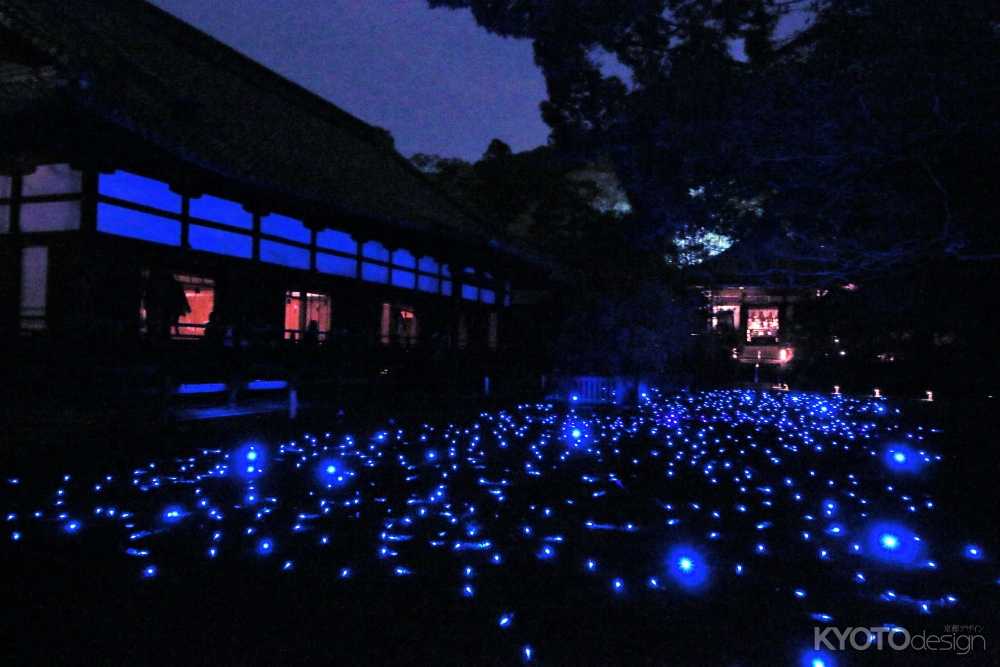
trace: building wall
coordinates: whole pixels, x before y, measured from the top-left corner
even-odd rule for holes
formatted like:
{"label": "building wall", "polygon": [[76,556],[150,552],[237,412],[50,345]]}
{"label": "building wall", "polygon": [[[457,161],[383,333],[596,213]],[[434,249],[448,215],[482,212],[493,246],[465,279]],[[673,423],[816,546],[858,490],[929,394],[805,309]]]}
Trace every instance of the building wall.
{"label": "building wall", "polygon": [[[705,291],[708,304],[708,330],[713,333],[731,335],[732,358],[741,363],[752,364],[787,364],[795,359],[796,348],[789,334],[794,313],[794,303],[808,296],[804,293],[792,292],[755,286],[714,288]],[[777,336],[762,336],[762,331],[751,328],[751,316],[761,310],[776,311],[778,323]],[[728,332],[725,326],[727,312],[733,314],[733,329]]]}
{"label": "building wall", "polygon": [[[155,349],[194,350],[193,340],[177,340],[177,336],[159,336],[148,306],[158,277],[191,276],[211,281],[218,321],[230,332],[223,344],[235,348],[265,347],[274,356],[295,343],[284,338],[286,302],[292,292],[328,295],[332,308],[330,331],[323,332],[325,347],[365,351],[365,359],[379,367],[397,358],[400,347],[410,356],[440,354],[440,350],[476,351],[482,368],[496,365],[505,343],[511,283],[495,267],[464,261],[454,251],[432,256],[341,229],[315,231],[291,215],[211,194],[181,195],[166,182],[131,172],[101,173],[75,170],[64,163],[42,166],[27,174],[0,176],[0,327],[8,341],[31,341],[34,349],[84,350],[97,361],[141,362]],[[419,325],[415,339],[401,340],[397,325],[403,312],[414,313]],[[395,318],[386,337],[383,306],[388,303]]]}

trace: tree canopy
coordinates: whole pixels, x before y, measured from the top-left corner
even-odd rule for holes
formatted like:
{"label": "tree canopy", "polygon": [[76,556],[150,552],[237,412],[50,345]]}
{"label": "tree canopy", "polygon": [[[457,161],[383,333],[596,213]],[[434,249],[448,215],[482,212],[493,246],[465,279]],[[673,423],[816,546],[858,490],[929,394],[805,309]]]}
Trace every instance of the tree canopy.
{"label": "tree canopy", "polygon": [[[706,232],[729,235],[764,248],[779,260],[758,279],[830,284],[911,264],[923,258],[947,256],[964,260],[1000,259],[1000,235],[992,219],[997,200],[990,182],[998,167],[998,85],[1000,70],[997,6],[984,0],[620,0],[428,0],[432,7],[470,8],[480,25],[499,35],[531,39],[549,94],[541,109],[560,154],[610,160],[634,210],[634,235],[645,247],[676,246],[675,239]],[[790,11],[810,18],[807,27],[793,35],[776,35],[778,23]]]}

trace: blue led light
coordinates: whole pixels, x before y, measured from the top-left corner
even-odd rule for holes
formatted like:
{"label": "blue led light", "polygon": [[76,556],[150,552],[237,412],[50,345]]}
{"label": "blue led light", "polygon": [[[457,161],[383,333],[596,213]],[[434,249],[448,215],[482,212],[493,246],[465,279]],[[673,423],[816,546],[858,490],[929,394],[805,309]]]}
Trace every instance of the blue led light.
{"label": "blue led light", "polygon": [[972,560],[982,560],[984,556],[982,548],[974,544],[968,544],[963,549],[963,554],[965,558]]}
{"label": "blue led light", "polygon": [[666,561],[668,576],[681,588],[688,591],[698,591],[707,586],[709,579],[709,566],[702,553],[692,546],[681,544],[673,547],[668,551]]}
{"label": "blue led light", "polygon": [[905,444],[893,443],[886,446],[883,452],[883,461],[887,469],[894,473],[905,474],[914,474],[919,472],[923,469],[927,462],[927,458],[922,453],[915,451]]}
{"label": "blue led light", "polygon": [[915,533],[906,526],[900,523],[892,521],[876,521],[869,525],[865,533],[865,545],[863,553],[869,557],[883,562],[899,566],[908,567],[915,564],[919,561],[924,550],[923,545]]}
{"label": "blue led light", "polygon": [[316,477],[320,484],[327,488],[331,488],[344,486],[353,478],[354,474],[343,461],[338,459],[326,458],[320,461],[316,466]]}
{"label": "blue led light", "polygon": [[264,473],[267,460],[267,452],[261,445],[252,443],[244,446],[236,450],[232,455],[233,461],[233,471],[236,476],[243,479],[248,480],[256,479]]}
{"label": "blue led light", "polygon": [[171,505],[164,509],[161,515],[162,521],[167,524],[177,524],[185,516],[185,512],[182,506],[178,505]]}
{"label": "blue led light", "polygon": [[256,548],[256,552],[260,555],[268,555],[272,553],[274,549],[273,541],[269,538],[261,538],[257,543]]}
{"label": "blue led light", "polygon": [[830,652],[810,649],[802,652],[799,663],[801,667],[836,667],[837,663],[834,657]]}

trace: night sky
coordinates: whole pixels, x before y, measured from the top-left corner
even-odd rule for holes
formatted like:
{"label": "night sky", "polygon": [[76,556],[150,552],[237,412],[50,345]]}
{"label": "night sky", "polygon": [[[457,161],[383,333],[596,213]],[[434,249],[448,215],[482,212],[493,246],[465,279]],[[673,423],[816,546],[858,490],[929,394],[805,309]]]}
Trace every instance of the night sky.
{"label": "night sky", "polygon": [[549,130],[540,117],[539,104],[545,97],[544,79],[534,63],[530,41],[499,38],[478,27],[468,11],[431,10],[423,0],[164,0],[152,2],[364,120],[392,131],[400,153],[426,152],[474,159],[480,157],[491,139],[498,136],[519,152],[546,142]]}
{"label": "night sky", "polygon": [[[544,78],[534,63],[530,41],[499,38],[478,27],[468,10],[429,9],[424,0],[166,0],[150,1],[364,120],[393,132],[398,150],[405,155],[422,152],[474,160],[480,157],[492,138],[500,138],[518,152],[546,143],[549,129],[541,120],[539,105],[546,96]],[[806,23],[802,13],[786,16],[778,26],[777,35],[786,36]]]}

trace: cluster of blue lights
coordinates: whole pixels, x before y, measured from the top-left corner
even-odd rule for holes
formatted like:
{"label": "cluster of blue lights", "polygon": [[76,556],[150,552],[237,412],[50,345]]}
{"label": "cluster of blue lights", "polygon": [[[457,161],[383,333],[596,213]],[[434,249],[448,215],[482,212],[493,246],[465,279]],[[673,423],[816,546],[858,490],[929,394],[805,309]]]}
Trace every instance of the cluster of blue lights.
{"label": "cluster of blue lights", "polygon": [[[310,434],[283,444],[251,442],[232,450],[206,449],[187,457],[152,462],[129,473],[86,480],[62,476],[53,495],[41,499],[17,493],[21,480],[6,480],[13,499],[6,515],[10,539],[21,549],[46,533],[75,535],[74,543],[92,534],[112,551],[122,545],[138,579],[163,581],[192,566],[184,558],[216,563],[249,558],[288,577],[325,568],[333,579],[373,577],[416,579],[430,571],[455,573],[445,592],[462,605],[492,604],[482,600],[505,599],[505,605],[488,609],[494,625],[516,642],[508,656],[526,661],[545,660],[545,637],[525,637],[529,616],[502,583],[513,568],[528,590],[532,581],[592,581],[593,592],[626,605],[645,596],[729,596],[734,589],[756,586],[772,591],[803,621],[804,634],[795,645],[803,665],[833,667],[831,655],[802,650],[815,623],[833,623],[838,611],[861,600],[878,613],[901,609],[926,614],[958,603],[954,590],[969,590],[970,571],[994,588],[998,579],[982,542],[943,544],[933,496],[915,486],[930,480],[941,457],[928,449],[929,430],[905,430],[887,402],[786,392],[718,391],[663,396],[651,389],[635,412],[586,414],[575,405],[531,404],[480,414],[469,422],[386,427],[369,434]],[[831,585],[819,587],[800,577],[803,570],[818,572]],[[164,543],[176,535],[181,544],[196,541],[191,553]]]}

